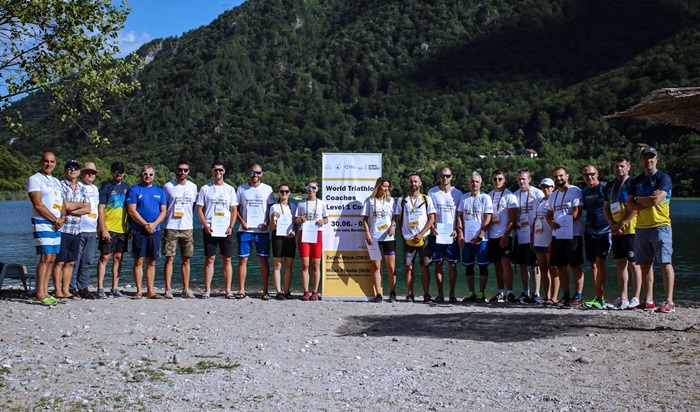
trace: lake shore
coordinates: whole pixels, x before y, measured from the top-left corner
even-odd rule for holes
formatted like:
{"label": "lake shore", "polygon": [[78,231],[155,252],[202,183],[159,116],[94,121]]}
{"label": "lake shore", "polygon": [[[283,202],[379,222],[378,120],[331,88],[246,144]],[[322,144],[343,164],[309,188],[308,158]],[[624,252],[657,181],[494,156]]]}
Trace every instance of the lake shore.
{"label": "lake shore", "polygon": [[269,410],[295,409],[342,410],[520,409],[527,410],[699,410],[700,406],[697,384],[700,380],[700,308],[684,307],[671,314],[637,311],[601,311],[508,304],[451,304],[272,301],[263,301],[252,296],[241,300],[229,300],[219,297],[206,300],[144,300],[115,299],[74,301],[47,308],[20,297],[21,293],[4,289],[0,294],[3,333],[0,354],[0,407],[4,410],[153,410],[192,411],[218,409]]}

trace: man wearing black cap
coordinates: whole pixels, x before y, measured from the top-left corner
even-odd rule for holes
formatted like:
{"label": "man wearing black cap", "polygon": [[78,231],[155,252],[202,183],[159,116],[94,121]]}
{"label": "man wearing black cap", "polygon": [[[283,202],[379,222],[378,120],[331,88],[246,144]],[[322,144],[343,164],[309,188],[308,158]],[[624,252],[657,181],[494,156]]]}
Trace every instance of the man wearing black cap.
{"label": "man wearing black cap", "polygon": [[114,257],[112,269],[112,297],[124,297],[118,287],[118,281],[122,263],[123,254],[128,251],[127,220],[127,213],[125,199],[130,187],[123,180],[125,172],[124,164],[120,162],[114,162],[110,169],[112,179],[102,185],[99,194],[98,217],[98,231],[100,256],[97,269],[98,283],[98,299],[106,298],[103,283],[107,265],[113,253]]}
{"label": "man wearing black cap", "polygon": [[648,146],[641,151],[640,159],[644,174],[635,177],[632,183],[632,192],[628,197],[628,206],[633,210],[637,210],[637,224],[635,232],[635,257],[637,264],[641,265],[642,279],[646,295],[645,301],[638,306],[642,309],[653,310],[656,306],[653,299],[653,263],[655,259],[661,266],[666,299],[658,308],[658,312],[667,313],[676,311],[673,300],[675,277],[675,272],[671,262],[672,252],[672,235],[670,213],[670,204],[672,185],[671,177],[657,169],[658,154],[655,148]]}
{"label": "man wearing black cap", "polygon": [[53,271],[53,278],[56,294],[56,298],[65,300],[74,299],[80,299],[80,297],[71,295],[70,290],[70,283],[74,266],[79,254],[81,236],[80,231],[81,216],[90,212],[89,198],[86,189],[78,183],[77,179],[80,173],[80,164],[74,160],[69,160],[64,167],[65,178],[60,184],[66,207],[65,223],[61,230],[61,247]]}

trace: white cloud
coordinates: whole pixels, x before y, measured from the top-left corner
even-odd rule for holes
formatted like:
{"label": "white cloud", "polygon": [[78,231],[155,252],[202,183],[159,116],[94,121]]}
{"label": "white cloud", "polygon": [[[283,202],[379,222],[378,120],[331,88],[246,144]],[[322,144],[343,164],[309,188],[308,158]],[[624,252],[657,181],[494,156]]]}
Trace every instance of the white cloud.
{"label": "white cloud", "polygon": [[118,41],[119,46],[121,51],[120,56],[123,56],[137,50],[139,47],[153,39],[149,33],[145,32],[138,34],[132,30],[128,31],[123,30],[119,32]]}

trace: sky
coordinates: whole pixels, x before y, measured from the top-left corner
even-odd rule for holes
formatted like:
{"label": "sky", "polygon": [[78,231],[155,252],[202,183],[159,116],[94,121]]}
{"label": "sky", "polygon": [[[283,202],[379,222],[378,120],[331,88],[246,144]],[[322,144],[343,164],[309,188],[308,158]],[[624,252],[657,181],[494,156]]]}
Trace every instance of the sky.
{"label": "sky", "polygon": [[[153,39],[174,36],[179,36],[185,32],[210,23],[224,12],[241,4],[245,0],[127,0],[131,10],[127,18],[125,27],[119,34],[119,43],[122,56],[136,50],[142,45]],[[114,0],[113,4],[120,4],[121,0]]]}

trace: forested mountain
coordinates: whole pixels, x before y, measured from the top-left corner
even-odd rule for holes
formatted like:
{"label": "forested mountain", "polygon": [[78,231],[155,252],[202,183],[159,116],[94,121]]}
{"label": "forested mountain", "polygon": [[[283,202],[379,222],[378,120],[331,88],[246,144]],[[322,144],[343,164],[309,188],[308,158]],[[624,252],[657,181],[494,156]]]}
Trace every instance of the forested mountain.
{"label": "forested mountain", "polygon": [[[113,102],[111,120],[83,117],[80,125],[88,131],[96,129],[112,143],[95,149],[78,126],[49,118],[41,96],[31,96],[14,105],[23,111],[29,136],[12,139],[5,134],[0,156],[35,161],[43,150],[54,150],[61,160],[76,158],[106,166],[117,158],[133,166],[148,163],[172,167],[179,158],[190,160],[201,184],[212,160],[224,161],[234,184],[242,182],[249,163],[262,163],[268,183],[291,182],[298,191],[306,178],[320,175],[321,152],[383,152],[385,173],[402,189],[407,172],[419,170],[432,185],[435,169],[447,163],[458,176],[458,186],[465,187],[470,170],[490,171],[499,166],[511,172],[527,165],[539,179],[558,164],[571,168],[574,183],[581,184],[580,168],[590,161],[607,173],[612,158],[620,153],[636,158],[636,143],[654,144],[661,153],[660,168],[669,172],[675,181],[674,195],[699,195],[700,136],[692,130],[662,126],[639,120],[606,122],[601,116],[629,107],[656,88],[700,85],[700,2],[688,0],[400,0],[251,0],[221,15],[212,23],[178,37],[156,40],[139,50],[148,62],[138,77],[143,87],[127,99]],[[539,158],[529,160],[521,155],[527,148],[538,152]],[[0,188],[7,190],[13,184],[3,171]],[[497,150],[515,152],[515,157],[495,157]]]}

